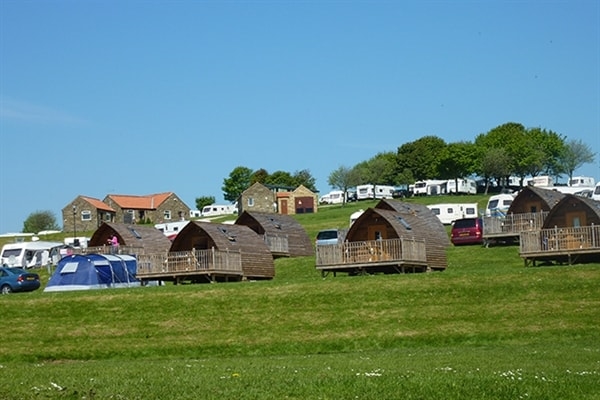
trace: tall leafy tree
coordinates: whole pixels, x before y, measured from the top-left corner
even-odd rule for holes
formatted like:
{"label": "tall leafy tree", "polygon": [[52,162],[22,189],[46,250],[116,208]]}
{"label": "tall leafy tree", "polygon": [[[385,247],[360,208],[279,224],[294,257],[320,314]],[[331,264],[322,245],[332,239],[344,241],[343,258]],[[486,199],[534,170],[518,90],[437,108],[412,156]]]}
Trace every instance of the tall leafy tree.
{"label": "tall leafy tree", "polygon": [[244,190],[246,190],[251,184],[252,171],[250,168],[239,166],[232,170],[228,178],[225,178],[222,188],[224,195],[225,200],[233,202],[237,200]]}
{"label": "tall leafy tree", "polygon": [[[360,183],[358,174],[358,170],[355,168],[350,168],[346,166],[339,166],[336,170],[332,171],[328,178],[328,184],[332,187],[341,190],[345,193],[347,193],[348,189],[352,187],[356,186]],[[346,196],[344,196],[344,204],[346,200]]]}
{"label": "tall leafy tree", "polygon": [[439,171],[439,177],[445,179],[453,179],[457,180],[474,174],[476,169],[476,149],[474,143],[463,141],[448,144],[441,157]]}
{"label": "tall leafy tree", "polygon": [[294,172],[293,177],[295,187],[302,185],[314,192],[317,192],[316,185],[316,179],[313,177],[308,169],[305,169]]}
{"label": "tall leafy tree", "polygon": [[23,229],[22,233],[36,233],[47,230],[61,230],[57,224],[56,219],[54,215],[51,211],[45,210],[43,211],[36,211],[30,214],[24,222]]}
{"label": "tall leafy tree", "polygon": [[569,180],[572,179],[575,170],[576,170],[585,164],[593,163],[596,155],[587,144],[580,140],[574,139],[566,142],[564,151],[558,161],[561,166],[564,173],[568,174]]}
{"label": "tall leafy tree", "polygon": [[438,177],[440,166],[441,155],[447,146],[444,140],[436,136],[425,136],[417,140],[404,144],[398,148],[397,157],[398,162],[397,167],[398,171],[410,170],[417,180],[432,179]]}
{"label": "tall leafy tree", "polygon": [[501,148],[492,147],[484,150],[484,152],[481,157],[477,173],[485,179],[486,185],[485,193],[487,194],[489,187],[490,180],[494,179],[498,182],[500,182],[507,177],[511,175],[512,162],[510,157],[507,153],[505,149]]}
{"label": "tall leafy tree", "polygon": [[285,186],[294,187],[294,178],[289,172],[280,170],[276,171],[269,175],[265,181],[266,184]]}
{"label": "tall leafy tree", "polygon": [[265,183],[269,176],[269,174],[267,170],[262,168],[257,170],[252,173],[250,181],[250,185],[251,185],[258,182],[259,183]]}
{"label": "tall leafy tree", "polygon": [[195,199],[195,203],[197,211],[198,210],[202,210],[204,207],[215,203],[216,201],[214,196],[202,196]]}
{"label": "tall leafy tree", "polygon": [[382,152],[377,154],[369,160],[361,162],[354,167],[359,178],[359,184],[365,184],[396,185],[398,180],[397,175],[397,156],[392,152]]}

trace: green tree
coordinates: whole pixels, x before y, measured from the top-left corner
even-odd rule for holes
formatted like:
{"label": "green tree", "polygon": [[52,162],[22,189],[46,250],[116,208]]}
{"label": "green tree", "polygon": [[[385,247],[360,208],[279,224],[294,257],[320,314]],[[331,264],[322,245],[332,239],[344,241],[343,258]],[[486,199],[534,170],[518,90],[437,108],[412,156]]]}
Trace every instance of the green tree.
{"label": "green tree", "polygon": [[228,178],[225,178],[222,188],[224,196],[224,199],[231,202],[235,202],[239,197],[243,191],[249,187],[251,183],[251,179],[253,171],[249,168],[241,166],[238,166],[232,170]]}
{"label": "green tree", "polygon": [[47,230],[60,230],[60,227],[57,225],[55,216],[51,211],[46,210],[42,211],[36,211],[30,214],[24,222],[22,233],[36,233]]}
{"label": "green tree", "polygon": [[316,179],[312,175],[308,169],[304,169],[299,171],[294,172],[293,177],[295,187],[302,185],[314,192],[317,192],[316,185]]}
{"label": "green tree", "polygon": [[441,157],[439,169],[440,171],[439,178],[446,179],[455,179],[455,181],[474,174],[476,170],[476,149],[474,143],[462,141],[448,144]]}
{"label": "green tree", "polygon": [[[346,166],[340,166],[335,170],[331,172],[328,178],[328,184],[332,187],[340,190],[347,194],[348,189],[357,185],[360,184],[359,181],[358,170],[355,168],[350,168]],[[344,196],[344,205],[346,201],[346,196]]]}
{"label": "green tree", "polygon": [[361,162],[354,167],[359,178],[358,184],[367,184],[396,185],[398,180],[397,167],[397,157],[395,153],[391,152],[382,152],[377,154],[369,160]]}
{"label": "green tree", "polygon": [[447,145],[444,140],[436,136],[425,136],[417,140],[404,144],[398,148],[397,157],[398,162],[397,167],[398,171],[410,170],[415,178],[417,180],[432,179],[437,178],[440,171],[440,156],[444,151]]}
{"label": "green tree", "polygon": [[267,170],[262,168],[258,170],[257,170],[252,173],[250,181],[250,185],[251,185],[258,182],[259,183],[264,184],[268,178],[269,174]]}
{"label": "green tree", "polygon": [[490,180],[494,179],[499,182],[511,175],[512,162],[510,157],[507,153],[505,149],[493,147],[485,150],[481,158],[477,173],[485,179],[486,185],[485,193],[487,194],[489,187]]}
{"label": "green tree", "polygon": [[213,196],[203,196],[195,199],[196,209],[201,211],[204,207],[215,203],[215,197]]}
{"label": "green tree", "polygon": [[288,172],[279,170],[274,172],[268,176],[264,183],[268,184],[282,186],[295,187],[295,181],[292,175]]}
{"label": "green tree", "polygon": [[575,170],[586,164],[593,163],[596,155],[587,144],[580,140],[573,139],[568,141],[565,145],[565,149],[558,161],[564,173],[568,174],[569,180],[571,180]]}

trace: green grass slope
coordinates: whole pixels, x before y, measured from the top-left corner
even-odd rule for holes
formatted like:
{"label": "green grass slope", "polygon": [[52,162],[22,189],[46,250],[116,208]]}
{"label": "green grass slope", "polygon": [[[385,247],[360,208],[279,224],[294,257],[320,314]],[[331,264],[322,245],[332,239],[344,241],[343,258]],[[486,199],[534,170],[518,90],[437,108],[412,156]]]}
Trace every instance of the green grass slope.
{"label": "green grass slope", "polygon": [[[600,264],[524,268],[516,247],[449,247],[447,271],[422,274],[322,277],[314,268],[314,257],[276,260],[276,277],[271,281],[153,287],[69,293],[27,293],[0,297],[3,327],[0,351],[0,399],[60,398],[71,399],[426,399],[600,399]],[[296,216],[312,238],[323,228],[347,227],[351,212],[375,205],[375,201],[341,206],[322,207],[317,214]],[[440,202],[471,201],[454,197]],[[41,271],[44,283],[49,277]]]}

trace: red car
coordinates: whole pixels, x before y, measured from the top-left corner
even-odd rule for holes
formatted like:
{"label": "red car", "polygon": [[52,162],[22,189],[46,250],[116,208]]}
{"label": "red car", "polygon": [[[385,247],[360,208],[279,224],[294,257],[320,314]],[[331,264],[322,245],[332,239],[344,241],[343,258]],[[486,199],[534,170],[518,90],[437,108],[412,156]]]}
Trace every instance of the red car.
{"label": "red car", "polygon": [[451,231],[451,241],[454,245],[479,244],[483,244],[483,222],[481,218],[465,218],[456,220],[453,225]]}

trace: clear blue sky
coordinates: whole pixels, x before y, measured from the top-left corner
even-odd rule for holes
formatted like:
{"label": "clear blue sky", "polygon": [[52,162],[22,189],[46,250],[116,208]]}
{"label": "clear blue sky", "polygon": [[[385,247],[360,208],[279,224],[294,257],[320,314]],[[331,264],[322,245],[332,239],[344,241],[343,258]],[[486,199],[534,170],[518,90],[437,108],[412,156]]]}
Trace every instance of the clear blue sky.
{"label": "clear blue sky", "polygon": [[[436,135],[449,142],[467,140],[509,121],[549,129],[572,139],[581,139],[600,155],[600,4],[597,0],[529,1],[100,1],[44,1],[0,0],[0,233],[19,232],[32,211],[51,210],[62,227],[61,209],[80,194],[101,199],[110,193],[139,195],[173,191],[193,209],[196,197],[211,195],[223,203],[222,182],[236,166],[293,172],[308,168],[322,193],[330,191],[326,178],[340,165],[351,166],[425,135]],[[575,172],[600,179],[600,162],[596,161]]]}

